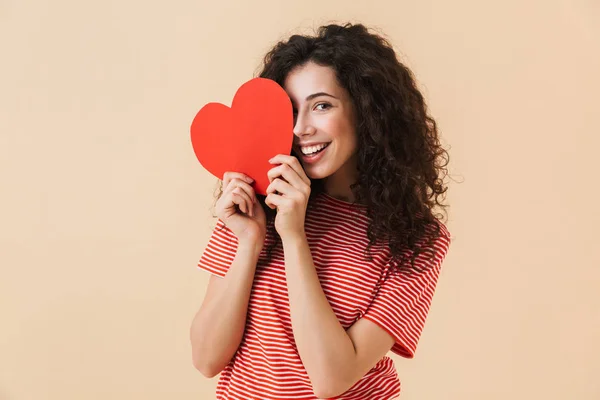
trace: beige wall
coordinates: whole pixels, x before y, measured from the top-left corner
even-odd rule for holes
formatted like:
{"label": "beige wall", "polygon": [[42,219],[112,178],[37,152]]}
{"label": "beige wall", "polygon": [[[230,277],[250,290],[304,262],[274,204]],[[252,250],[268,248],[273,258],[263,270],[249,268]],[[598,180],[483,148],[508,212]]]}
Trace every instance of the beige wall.
{"label": "beige wall", "polygon": [[215,180],[202,169],[192,153],[188,128],[195,113],[208,101],[230,102],[235,89],[253,75],[264,52],[280,37],[330,21],[361,21],[388,34],[420,81],[451,155],[450,228],[455,238],[415,360],[397,360],[405,400],[600,399],[600,344],[600,268],[597,155],[600,139],[598,111],[600,86],[600,7],[596,1],[383,1],[215,2],[186,0],[161,2],[135,0],[92,2],[4,0],[0,10],[0,400],[211,399],[217,380],[207,380],[192,368],[188,335],[190,321],[201,301],[208,276],[194,268],[211,231],[210,209]]}

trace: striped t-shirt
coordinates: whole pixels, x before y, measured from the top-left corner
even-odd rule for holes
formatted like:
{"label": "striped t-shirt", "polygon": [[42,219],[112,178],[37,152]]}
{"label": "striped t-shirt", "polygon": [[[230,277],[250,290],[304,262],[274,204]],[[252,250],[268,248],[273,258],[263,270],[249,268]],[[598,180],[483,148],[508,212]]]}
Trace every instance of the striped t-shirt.
{"label": "striped t-shirt", "polygon": [[[324,292],[341,325],[346,329],[360,318],[366,318],[379,325],[396,339],[391,352],[412,359],[428,312],[442,263],[450,244],[450,234],[442,222],[442,236],[436,241],[434,261],[428,261],[429,252],[423,252],[414,260],[417,265],[431,264],[424,272],[408,274],[390,273],[390,252],[387,246],[376,245],[372,247],[372,262],[363,258],[368,242],[366,233],[368,222],[365,206],[352,204],[321,193],[313,198],[305,218],[305,231],[315,266]],[[302,363],[294,341],[284,265],[284,256],[281,242],[274,248],[270,264],[266,262],[266,250],[271,239],[268,234],[259,257],[249,302],[245,333],[236,354],[221,373],[217,386],[217,399],[316,399],[307,373]],[[400,384],[393,361],[386,355],[352,387],[336,399],[354,399],[385,400],[396,398],[400,392]],[[223,278],[233,261],[237,247],[237,237],[218,219],[215,227],[197,266]]]}

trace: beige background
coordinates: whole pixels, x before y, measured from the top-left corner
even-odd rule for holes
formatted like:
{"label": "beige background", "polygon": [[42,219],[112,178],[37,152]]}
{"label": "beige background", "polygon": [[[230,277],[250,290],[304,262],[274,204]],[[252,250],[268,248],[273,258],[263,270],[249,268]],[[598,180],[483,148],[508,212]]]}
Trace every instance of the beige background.
{"label": "beige background", "polygon": [[196,161],[190,145],[189,126],[195,113],[208,101],[229,103],[238,86],[253,76],[264,53],[278,38],[331,21],[363,22],[386,33],[419,80],[451,155],[449,228],[455,237],[415,360],[395,359],[404,386],[402,399],[600,399],[600,273],[597,153],[600,142],[599,97],[600,89],[600,4],[595,0],[507,1],[312,1],[285,2],[180,1],[152,2],[137,0],[92,2],[3,0],[0,7],[0,400],[213,399],[216,380],[207,380],[192,368],[188,335],[190,322],[202,299],[208,275],[195,269],[213,223],[210,212],[215,181]]}

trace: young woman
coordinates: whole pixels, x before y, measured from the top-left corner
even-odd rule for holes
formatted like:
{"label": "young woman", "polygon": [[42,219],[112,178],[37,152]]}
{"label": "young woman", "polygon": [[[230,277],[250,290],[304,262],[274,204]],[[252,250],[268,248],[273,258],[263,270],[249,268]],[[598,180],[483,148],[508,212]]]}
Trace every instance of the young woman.
{"label": "young woman", "polygon": [[448,229],[432,211],[435,206],[446,207],[437,200],[446,190],[441,176],[447,163],[447,153],[440,145],[435,121],[428,115],[424,101],[408,68],[398,61],[390,43],[360,24],[322,26],[315,37],[295,35],[278,44],[266,55],[260,76],[278,82],[291,98],[295,113],[293,155],[277,154],[272,160],[267,197],[255,195],[250,177],[234,171],[225,174],[215,208],[219,220],[197,265],[212,274],[202,306],[192,322],[191,337],[194,366],[209,378],[221,373],[217,388],[217,399],[392,399],[400,394],[400,383],[388,350],[405,357],[413,358],[451,238]]}

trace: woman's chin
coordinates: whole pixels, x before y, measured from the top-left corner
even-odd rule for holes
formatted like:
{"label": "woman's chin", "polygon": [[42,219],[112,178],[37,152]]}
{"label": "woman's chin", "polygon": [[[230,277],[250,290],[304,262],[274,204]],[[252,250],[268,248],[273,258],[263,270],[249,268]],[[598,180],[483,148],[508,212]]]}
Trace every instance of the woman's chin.
{"label": "woman's chin", "polygon": [[328,176],[327,171],[325,171],[321,168],[313,168],[309,164],[308,168],[307,166],[303,166],[306,174],[310,179],[315,180],[321,180],[327,177]]}

